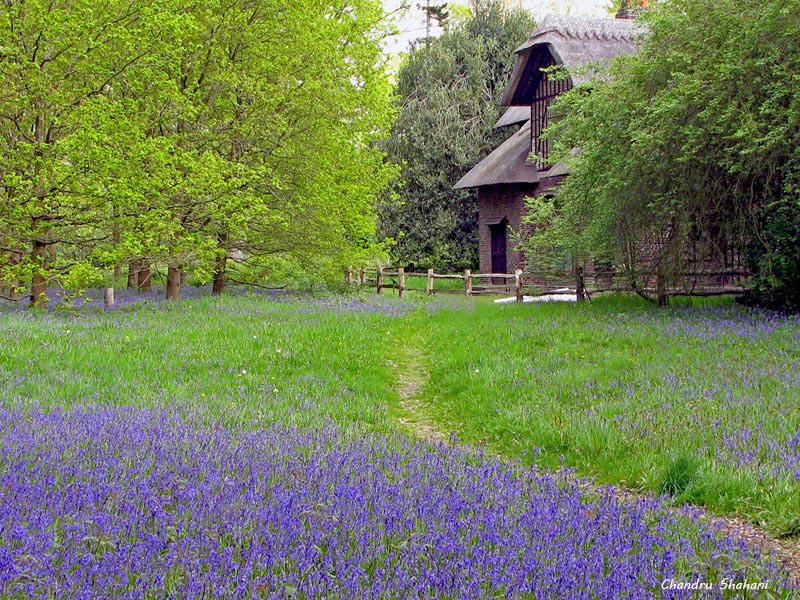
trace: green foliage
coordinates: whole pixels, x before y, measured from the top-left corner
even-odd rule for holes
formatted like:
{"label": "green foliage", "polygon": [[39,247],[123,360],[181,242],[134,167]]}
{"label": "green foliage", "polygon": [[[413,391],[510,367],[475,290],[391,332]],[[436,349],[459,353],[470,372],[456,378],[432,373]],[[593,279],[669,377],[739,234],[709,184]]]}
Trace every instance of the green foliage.
{"label": "green foliage", "polygon": [[413,48],[399,72],[397,86],[398,117],[388,143],[389,157],[402,169],[398,183],[399,197],[388,198],[379,209],[381,234],[394,242],[393,257],[397,263],[430,266],[447,271],[477,266],[477,198],[474,190],[453,190],[452,185],[508,136],[508,131],[492,132],[492,126],[499,116],[499,102],[514,60],[513,50],[535,29],[531,17],[522,10],[508,8],[499,0],[475,0],[470,17],[454,21],[442,35],[430,41],[430,45]]}
{"label": "green foliage", "polygon": [[427,22],[435,21],[440,28],[446,25],[450,17],[450,12],[448,8],[448,3],[438,4],[430,4],[429,2],[424,6],[420,6],[421,10],[425,13]]}
{"label": "green foliage", "polygon": [[375,240],[375,205],[393,173],[376,144],[391,124],[390,86],[383,68],[381,41],[385,31],[383,8],[378,0],[354,0],[339,9],[308,0],[286,3],[272,0],[190,3],[162,0],[147,3],[33,0],[0,5],[0,154],[5,158],[0,168],[0,248],[16,260],[0,260],[0,278],[9,281],[38,277],[41,285],[51,284],[72,269],[106,268],[136,259],[180,268],[207,282],[219,268],[219,258],[241,255],[256,262],[265,257],[285,256],[305,270],[321,270],[328,276],[381,251]]}
{"label": "green foliage", "polygon": [[752,303],[772,308],[787,308],[800,311],[800,203],[795,195],[788,194],[775,202],[757,209],[756,218],[763,227],[760,243],[750,243],[748,258],[751,265],[758,274],[750,291],[745,299]]}
{"label": "green foliage", "polygon": [[86,262],[76,262],[58,279],[59,283],[64,289],[81,294],[85,289],[93,287],[99,287],[106,283],[106,279],[103,271]]}
{"label": "green foliage", "polygon": [[654,239],[662,243],[664,263],[679,269],[687,257],[686,244],[689,239],[709,251],[727,244],[748,250],[758,277],[754,297],[767,299],[772,304],[796,304],[788,292],[798,282],[797,215],[800,192],[796,184],[800,168],[800,49],[793,41],[800,35],[800,3],[796,0],[767,4],[753,0],[667,0],[656,4],[642,19],[649,29],[637,56],[618,58],[607,77],[575,88],[560,103],[568,114],[555,131],[560,156],[571,163],[572,171],[557,199],[558,214],[543,239],[529,244],[558,244],[574,253],[613,258],[618,265],[635,262],[629,250],[643,239]]}

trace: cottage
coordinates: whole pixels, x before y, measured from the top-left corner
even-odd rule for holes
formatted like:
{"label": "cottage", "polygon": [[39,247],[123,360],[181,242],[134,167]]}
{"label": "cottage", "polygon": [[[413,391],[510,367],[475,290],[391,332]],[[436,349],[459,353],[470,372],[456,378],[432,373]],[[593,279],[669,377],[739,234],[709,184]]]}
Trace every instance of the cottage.
{"label": "cottage", "polygon": [[[615,56],[636,52],[636,40],[643,30],[632,18],[639,9],[630,10],[625,2],[616,19],[547,16],[526,42],[516,50],[517,58],[509,84],[502,98],[502,105],[509,107],[494,127],[520,127],[517,131],[456,183],[455,189],[477,188],[479,213],[480,247],[480,272],[506,273],[525,268],[525,258],[510,238],[510,231],[523,232],[524,199],[531,196],[552,194],[568,173],[564,163],[551,164],[548,160],[549,144],[541,135],[549,120],[557,117],[549,109],[558,95],[593,77],[592,66],[606,66]],[[569,77],[554,76],[543,69],[557,65],[563,67]]]}

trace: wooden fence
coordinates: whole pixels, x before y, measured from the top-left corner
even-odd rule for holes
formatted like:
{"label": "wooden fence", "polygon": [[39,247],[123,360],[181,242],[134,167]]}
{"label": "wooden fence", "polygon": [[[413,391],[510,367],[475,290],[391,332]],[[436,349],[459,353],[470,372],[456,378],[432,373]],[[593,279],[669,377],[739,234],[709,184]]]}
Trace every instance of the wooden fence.
{"label": "wooden fence", "polygon": [[[476,273],[466,270],[461,274],[440,274],[429,268],[426,273],[405,271],[403,267],[375,267],[356,270],[346,269],[346,280],[347,284],[374,287],[379,295],[384,290],[397,290],[401,299],[409,291],[423,292],[429,295],[444,293],[459,293],[468,296],[495,295],[514,296],[517,302],[522,302],[525,296],[544,296],[572,295],[579,301],[589,300],[593,294],[611,292],[633,292],[652,300],[663,302],[670,296],[699,296],[732,295],[744,293],[749,275],[746,271],[734,270],[685,272],[672,274],[668,284],[657,272],[621,272],[597,271],[585,272],[581,266],[571,271],[527,271],[517,270],[513,273]],[[436,289],[435,284],[436,280],[460,280],[464,283],[456,288]],[[408,286],[409,278],[424,279],[426,283],[425,287]]]}

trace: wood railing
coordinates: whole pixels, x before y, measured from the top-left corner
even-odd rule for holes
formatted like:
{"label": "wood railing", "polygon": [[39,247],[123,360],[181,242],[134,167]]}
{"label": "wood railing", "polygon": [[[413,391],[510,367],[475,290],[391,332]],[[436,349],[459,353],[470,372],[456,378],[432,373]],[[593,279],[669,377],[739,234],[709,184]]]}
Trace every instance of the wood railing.
{"label": "wood railing", "polygon": [[[468,296],[491,295],[505,295],[514,294],[517,301],[522,302],[524,295],[542,295],[542,291],[525,285],[525,278],[534,277],[536,273],[525,273],[521,270],[516,270],[513,274],[505,273],[473,273],[469,269],[460,274],[445,274],[435,273],[433,269],[428,269],[426,273],[405,271],[402,267],[393,268],[377,267],[354,270],[349,268],[346,272],[346,282],[351,285],[374,286],[378,294],[387,289],[396,290],[401,298],[409,291],[423,292],[429,295],[441,293],[461,293]],[[464,282],[463,288],[435,288],[435,280],[460,280]],[[408,285],[408,278],[424,278],[426,282],[425,288]],[[576,292],[559,289],[546,291],[545,293],[566,294],[575,294]]]}
{"label": "wood railing", "polygon": [[[600,271],[585,273],[581,266],[571,271],[545,270],[524,272],[518,269],[513,273],[476,273],[466,270],[461,274],[440,274],[429,268],[426,273],[407,271],[401,267],[378,267],[346,270],[346,282],[351,285],[374,286],[379,295],[385,290],[397,290],[401,299],[410,291],[423,292],[429,295],[444,293],[460,293],[469,297],[484,295],[514,295],[516,302],[522,302],[525,296],[562,295],[574,295],[579,302],[590,299],[593,294],[609,292],[633,292],[651,299],[673,296],[699,296],[732,295],[744,293],[749,274],[740,270],[700,271],[673,274],[671,285],[662,284],[658,274],[654,272],[606,272]],[[435,288],[435,280],[462,280],[464,285],[457,288]],[[408,285],[409,278],[425,279],[425,287]]]}

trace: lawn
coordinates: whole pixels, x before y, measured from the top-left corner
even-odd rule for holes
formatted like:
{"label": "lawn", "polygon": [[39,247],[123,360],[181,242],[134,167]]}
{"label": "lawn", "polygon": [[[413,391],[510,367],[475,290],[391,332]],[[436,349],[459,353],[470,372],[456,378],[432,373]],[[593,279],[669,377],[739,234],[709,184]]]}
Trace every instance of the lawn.
{"label": "lawn", "polygon": [[[689,508],[676,512],[665,499],[621,500],[614,490],[583,485],[577,475],[659,492],[721,512],[733,510],[784,529],[798,516],[798,393],[799,321],[727,306],[660,311],[630,299],[601,299],[586,305],[500,306],[458,298],[324,297],[234,294],[175,303],[144,302],[105,312],[93,306],[37,312],[0,311],[0,595],[7,597],[492,597],[615,598],[688,597],[683,590],[662,590],[662,581],[769,581],[774,592],[786,585],[785,575],[757,552],[711,531]],[[401,421],[405,417],[424,418],[442,432],[455,431],[464,443],[489,447],[489,453],[415,441]],[[414,406],[426,414],[408,415],[399,370],[416,379]],[[707,597],[740,597],[741,592],[716,588]]]}
{"label": "lawn", "polygon": [[388,428],[392,393],[388,374],[379,363],[393,317],[411,311],[412,305],[379,298],[364,300],[346,297],[291,300],[286,298],[243,295],[219,299],[207,297],[176,303],[151,301],[106,312],[96,308],[56,309],[46,313],[0,313],[0,387],[5,401],[39,406],[101,404],[149,407],[188,406],[229,422],[322,424],[327,420],[380,430]]}

